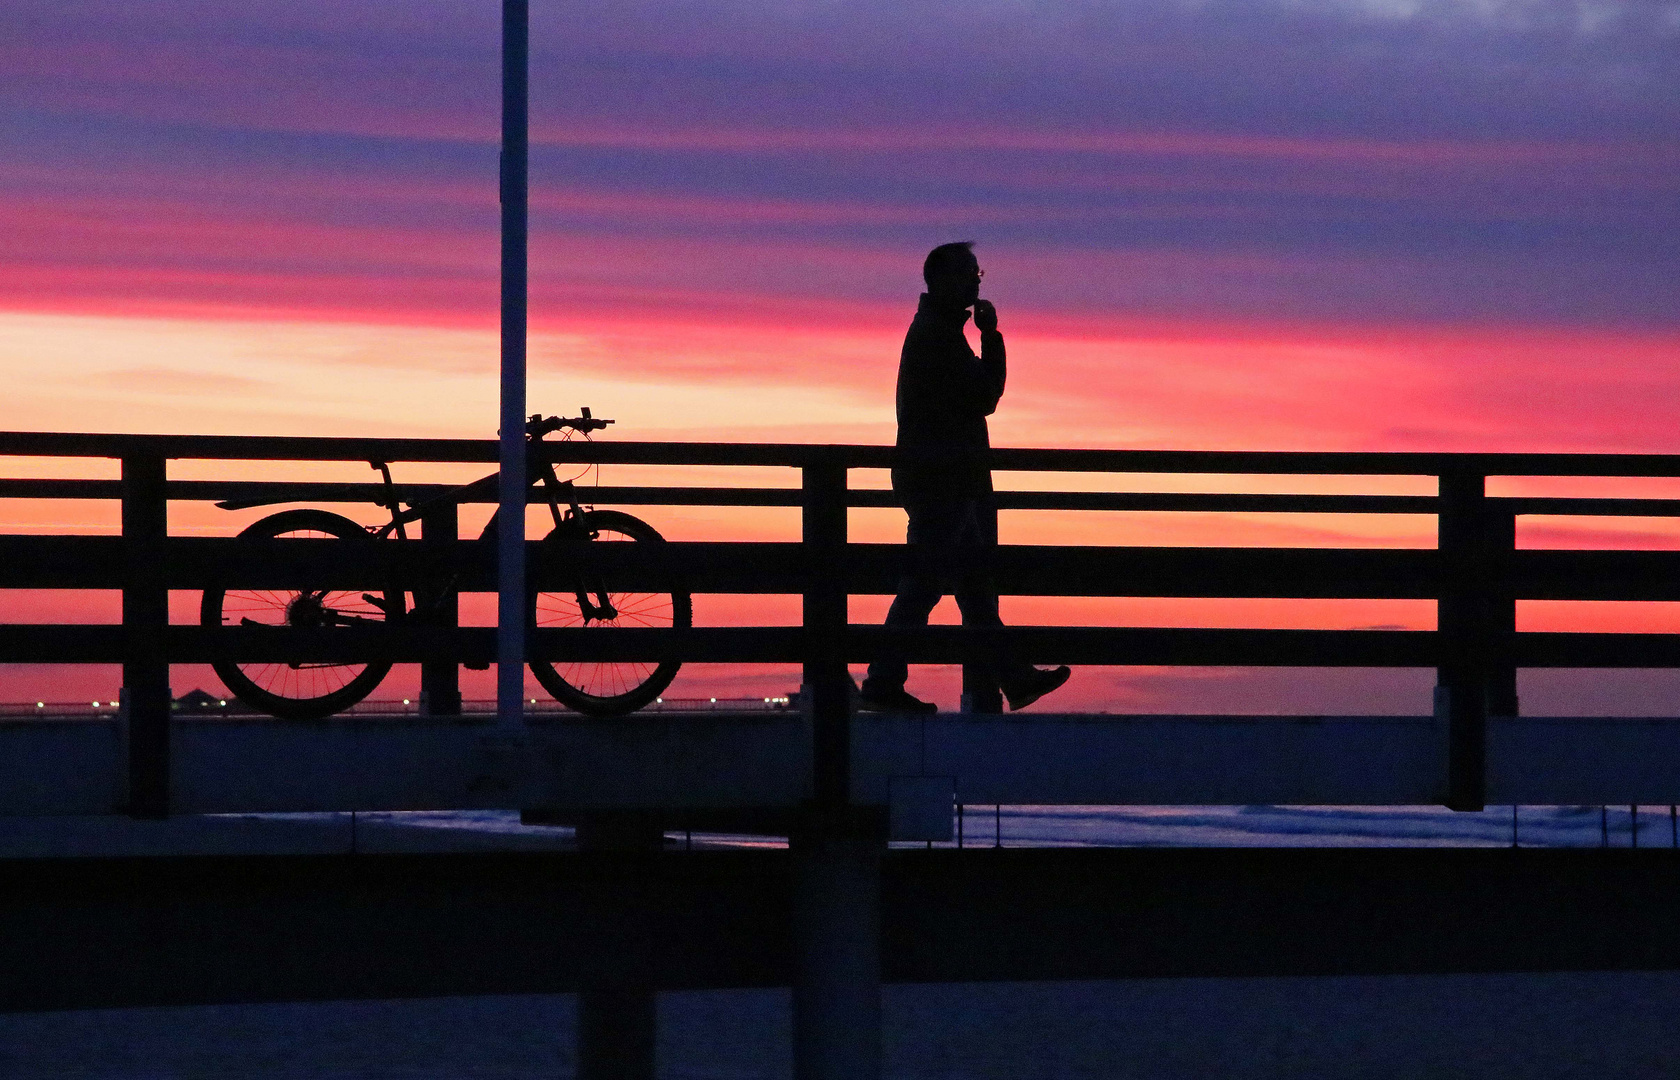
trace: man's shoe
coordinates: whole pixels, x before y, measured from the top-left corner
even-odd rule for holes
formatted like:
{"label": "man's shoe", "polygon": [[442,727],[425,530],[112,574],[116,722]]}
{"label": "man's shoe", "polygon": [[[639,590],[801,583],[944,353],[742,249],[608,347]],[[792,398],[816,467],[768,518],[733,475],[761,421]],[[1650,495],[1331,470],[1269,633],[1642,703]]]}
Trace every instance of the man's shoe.
{"label": "man's shoe", "polygon": [[865,712],[929,714],[938,712],[937,704],[923,701],[905,691],[902,687],[881,688],[871,687],[866,681],[856,700],[857,710]]}
{"label": "man's shoe", "polygon": [[1064,684],[1070,676],[1070,668],[1064,665],[1053,669],[1034,669],[1014,684],[1001,687],[1012,711],[1023,709]]}

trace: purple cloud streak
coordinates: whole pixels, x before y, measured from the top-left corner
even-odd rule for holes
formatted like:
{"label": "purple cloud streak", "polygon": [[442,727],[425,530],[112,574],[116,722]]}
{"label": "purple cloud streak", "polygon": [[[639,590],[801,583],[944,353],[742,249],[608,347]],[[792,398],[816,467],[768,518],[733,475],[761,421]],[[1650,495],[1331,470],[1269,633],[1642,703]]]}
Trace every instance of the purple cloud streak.
{"label": "purple cloud streak", "polygon": [[[536,247],[552,294],[601,287],[604,275],[581,255],[614,243],[630,254],[678,244],[692,262],[689,289],[873,302],[903,293],[904,281],[850,273],[954,235],[974,236],[1015,266],[1012,300],[1048,310],[1197,318],[1674,327],[1680,257],[1680,9],[1673,5],[1306,3],[788,4],[572,1],[535,7]],[[301,278],[482,281],[493,268],[497,5],[261,3],[176,2],[13,5],[0,151],[0,196],[12,221],[57,204],[74,223],[90,204],[177,225],[113,252],[100,223],[39,228],[10,257],[13,270],[81,263]],[[629,261],[605,274],[611,289],[662,295],[673,285]],[[189,234],[206,217],[261,240],[212,252]],[[744,248],[763,252],[756,271],[733,267]]]}

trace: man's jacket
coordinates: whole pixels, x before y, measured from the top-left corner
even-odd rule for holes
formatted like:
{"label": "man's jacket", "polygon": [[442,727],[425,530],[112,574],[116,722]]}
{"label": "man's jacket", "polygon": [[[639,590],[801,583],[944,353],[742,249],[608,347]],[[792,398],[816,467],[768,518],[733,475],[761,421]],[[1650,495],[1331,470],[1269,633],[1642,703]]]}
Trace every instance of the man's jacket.
{"label": "man's jacket", "polygon": [[892,471],[893,488],[908,503],[950,498],[970,498],[993,490],[988,459],[989,435],[986,417],[994,412],[1004,390],[1006,375],[1005,350],[1002,334],[996,330],[981,332],[981,356],[976,356],[963,333],[969,311],[939,307],[924,293],[902,349],[896,396],[900,463]]}

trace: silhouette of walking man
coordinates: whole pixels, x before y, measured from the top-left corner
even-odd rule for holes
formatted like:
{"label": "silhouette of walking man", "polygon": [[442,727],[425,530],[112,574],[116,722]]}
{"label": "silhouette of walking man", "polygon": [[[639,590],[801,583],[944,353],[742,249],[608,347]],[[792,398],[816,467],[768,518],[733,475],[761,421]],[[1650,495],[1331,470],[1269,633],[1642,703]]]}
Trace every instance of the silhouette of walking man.
{"label": "silhouette of walking man", "polygon": [[[954,563],[964,566],[954,592],[966,627],[1001,626],[996,588],[983,564],[997,543],[997,510],[990,472],[987,416],[994,412],[1005,388],[1005,348],[994,305],[978,296],[983,273],[968,241],[934,247],[923,264],[926,287],[904,342],[897,382],[898,458],[891,480],[908,513],[908,562],[886,620],[887,627],[924,626],[945,591],[946,570]],[[908,674],[906,662],[893,656],[872,663],[859,693],[859,709],[888,712],[934,712],[938,706],[919,700],[904,689]],[[1063,684],[1069,676],[1069,668],[1039,669],[1005,656],[987,674],[1014,709],[1021,709]],[[981,353],[977,357],[964,334],[970,307],[981,338]]]}

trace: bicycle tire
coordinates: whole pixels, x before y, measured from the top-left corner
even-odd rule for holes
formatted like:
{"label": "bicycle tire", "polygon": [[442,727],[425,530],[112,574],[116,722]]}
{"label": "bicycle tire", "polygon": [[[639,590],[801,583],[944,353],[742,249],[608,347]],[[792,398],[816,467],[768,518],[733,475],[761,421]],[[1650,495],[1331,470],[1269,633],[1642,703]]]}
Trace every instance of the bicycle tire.
{"label": "bicycle tire", "polygon": [[[597,717],[623,716],[650,705],[665,691],[680,668],[681,662],[604,661],[558,662],[534,658],[528,666],[549,695],[575,711]],[[611,625],[687,628],[692,625],[692,598],[682,589],[664,593],[615,592],[608,588],[607,594],[619,617],[604,622],[583,617],[573,593],[532,591],[527,609],[533,627]],[[582,524],[593,543],[613,542],[664,543],[664,538],[649,524],[624,512],[606,510],[585,512]],[[549,534],[548,542],[556,545],[556,558],[574,560],[587,555],[565,549],[574,545],[559,528]]]}
{"label": "bicycle tire", "polygon": [[[283,719],[319,719],[342,711],[369,696],[393,666],[386,661],[361,664],[288,664],[281,662],[244,663],[220,659],[211,665],[229,691],[247,706]],[[206,588],[201,601],[201,626],[220,628],[236,617],[241,625],[310,625],[316,611],[353,612],[357,619],[386,622],[391,612],[402,613],[404,593],[391,588],[383,589],[384,607],[366,602],[356,590],[251,590]],[[375,541],[361,525],[340,515],[317,509],[291,509],[263,518],[240,532],[240,539],[271,539],[291,534],[320,533],[352,543],[371,543]]]}

